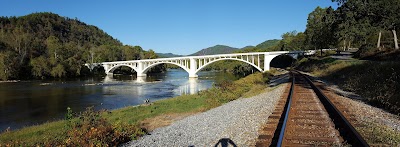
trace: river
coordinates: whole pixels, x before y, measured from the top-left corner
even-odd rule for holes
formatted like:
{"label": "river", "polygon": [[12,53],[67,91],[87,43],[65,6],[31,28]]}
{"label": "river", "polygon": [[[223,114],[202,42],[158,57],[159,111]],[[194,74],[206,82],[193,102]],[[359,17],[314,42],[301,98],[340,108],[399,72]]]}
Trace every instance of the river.
{"label": "river", "polygon": [[137,78],[133,76],[119,76],[115,75],[111,77],[108,76],[104,77],[80,79],[52,81],[25,81],[13,83],[0,83],[0,132],[8,128],[15,129],[51,121],[62,119],[66,112],[66,108],[69,107],[75,112],[79,112],[83,111],[88,107],[93,106],[95,110],[106,109],[110,110],[130,106],[143,104],[146,99],[153,101],[178,96],[184,94],[193,94],[197,92],[211,87],[216,80],[222,78],[235,79],[235,76],[226,76],[226,73],[209,71],[203,71],[198,73],[199,77],[195,79],[189,79],[186,71],[179,69],[169,69],[166,73],[151,74],[146,78]]}

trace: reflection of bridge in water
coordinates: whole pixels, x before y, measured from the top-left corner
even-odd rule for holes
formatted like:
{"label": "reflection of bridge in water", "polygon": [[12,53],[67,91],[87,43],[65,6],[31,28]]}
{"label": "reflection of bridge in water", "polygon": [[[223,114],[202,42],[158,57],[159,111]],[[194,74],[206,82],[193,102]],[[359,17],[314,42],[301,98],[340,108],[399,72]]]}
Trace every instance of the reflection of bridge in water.
{"label": "reflection of bridge in water", "polygon": [[[129,87],[131,88],[126,89],[118,87],[112,86],[107,86],[105,85],[110,84],[111,85],[121,83],[115,79],[114,79],[112,75],[106,75],[103,81],[104,86],[103,87],[103,91],[107,92],[105,93],[110,93],[118,91],[121,94],[126,94],[142,96],[142,95],[146,93],[142,91],[146,89],[145,87],[144,89],[144,85],[149,84],[155,84],[159,82],[164,82],[162,81],[156,81],[150,82],[146,81],[146,77],[135,77],[137,78],[132,80],[132,86]],[[178,86],[171,91],[177,95],[195,94],[199,91],[207,89],[209,86],[199,83],[201,82],[199,79],[195,78],[190,78],[188,79],[179,79],[179,82],[176,83]],[[167,84],[175,85],[176,84],[172,84],[167,81],[166,85]]]}
{"label": "reflection of bridge in water", "polygon": [[177,92],[183,95],[184,94],[194,94],[198,92],[199,91],[204,90],[208,87],[206,87],[200,84],[198,84],[198,79],[194,78],[189,78],[187,82],[186,81],[185,85],[180,86],[177,90],[180,90]]}

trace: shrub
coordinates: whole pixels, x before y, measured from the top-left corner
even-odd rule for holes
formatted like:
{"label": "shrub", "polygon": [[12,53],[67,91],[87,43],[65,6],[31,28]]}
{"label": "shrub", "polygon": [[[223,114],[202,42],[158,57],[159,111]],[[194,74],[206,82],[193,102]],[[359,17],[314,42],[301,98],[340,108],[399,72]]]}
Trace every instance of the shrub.
{"label": "shrub", "polygon": [[212,88],[207,90],[200,93],[201,96],[206,99],[206,101],[210,108],[216,107],[224,103],[226,103],[237,99],[241,97],[245,94],[250,91],[254,88],[255,88],[259,89],[253,91],[261,91],[259,85],[265,86],[265,83],[269,80],[268,76],[272,76],[272,74],[268,73],[263,74],[261,73],[256,73],[248,76],[239,80],[233,82],[228,80],[220,81],[214,85],[216,86]]}
{"label": "shrub", "polygon": [[136,127],[136,126],[119,123],[113,126],[105,119],[101,117],[100,111],[93,111],[93,107],[90,107],[80,115],[78,119],[70,122],[72,127],[70,131],[68,131],[68,138],[65,142],[67,146],[115,146],[121,143],[127,142],[133,138],[135,138],[140,135],[142,135],[141,130]]}

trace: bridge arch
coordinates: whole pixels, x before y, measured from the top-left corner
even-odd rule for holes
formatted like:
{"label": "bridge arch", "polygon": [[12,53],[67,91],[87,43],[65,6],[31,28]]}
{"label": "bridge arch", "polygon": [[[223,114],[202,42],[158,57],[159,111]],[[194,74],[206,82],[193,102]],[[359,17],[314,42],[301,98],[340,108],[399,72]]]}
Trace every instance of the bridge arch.
{"label": "bridge arch", "polygon": [[117,67],[125,66],[129,67],[135,71],[136,71],[138,77],[144,77],[149,70],[153,67],[160,64],[170,64],[175,65],[183,69],[189,73],[189,78],[195,78],[197,77],[196,73],[203,69],[210,64],[218,61],[227,60],[234,60],[243,62],[248,64],[252,66],[258,70],[262,72],[268,71],[270,68],[271,61],[278,56],[283,55],[287,55],[292,56],[295,60],[300,55],[304,54],[304,51],[276,51],[274,52],[260,52],[246,53],[224,54],[215,55],[195,56],[180,57],[170,58],[150,59],[138,60],[122,61],[108,62],[85,64],[85,65],[92,69],[94,65],[100,65],[104,67],[106,74],[112,74]]}
{"label": "bridge arch", "polygon": [[269,66],[272,67],[276,67],[281,68],[286,67],[291,65],[287,65],[287,64],[291,64],[293,63],[288,63],[288,59],[289,59],[293,62],[295,59],[296,61],[297,55],[295,58],[293,55],[289,54],[279,54],[281,55],[277,55],[273,57],[269,63]]}
{"label": "bridge arch", "polygon": [[198,68],[195,72],[196,73],[200,71],[207,66],[213,63],[218,61],[229,60],[234,60],[244,62],[251,65],[261,72],[263,72],[263,70],[258,66],[248,61],[236,58],[221,58],[214,60],[207,63]]}
{"label": "bridge arch", "polygon": [[147,66],[143,69],[142,73],[144,73],[144,74],[148,72],[151,68],[161,64],[172,64],[178,66],[183,69],[187,72],[189,73],[190,72],[189,69],[190,68],[188,68],[183,65],[173,62],[155,62],[157,63],[153,63]]}
{"label": "bridge arch", "polygon": [[115,69],[116,70],[118,68],[123,66],[128,67],[137,72],[138,72],[136,67],[132,66],[134,65],[123,64],[119,64],[117,65],[116,65],[107,70],[106,69],[106,73],[113,73]]}

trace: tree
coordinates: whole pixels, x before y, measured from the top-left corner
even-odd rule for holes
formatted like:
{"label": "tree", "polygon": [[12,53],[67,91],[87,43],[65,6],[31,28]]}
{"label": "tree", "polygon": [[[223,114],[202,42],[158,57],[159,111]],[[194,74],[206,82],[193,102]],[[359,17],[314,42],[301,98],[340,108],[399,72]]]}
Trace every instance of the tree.
{"label": "tree", "polygon": [[345,0],[333,0],[334,2],[338,2],[340,6],[336,12],[338,20],[339,27],[339,31],[337,32],[342,40],[354,41],[353,40],[360,42],[363,41],[365,45],[367,36],[374,34],[378,35],[377,43],[376,45],[379,49],[381,45],[381,38],[383,30],[389,30],[393,33],[394,45],[395,49],[399,48],[398,46],[396,30],[400,24],[399,20],[400,14],[397,12],[400,8],[400,0],[353,0],[349,1]]}
{"label": "tree", "polygon": [[158,57],[156,53],[151,49],[149,51],[145,52],[144,57],[146,59],[154,59]]}
{"label": "tree", "polygon": [[50,71],[50,68],[48,60],[43,56],[42,56],[35,58],[31,59],[30,64],[32,67],[32,74],[37,77],[44,79],[45,77],[49,75]]}
{"label": "tree", "polygon": [[347,0],[332,0],[332,2],[337,2],[339,6],[340,5],[341,5],[347,2]]}
{"label": "tree", "polygon": [[400,0],[375,0],[376,5],[376,10],[378,10],[374,13],[378,15],[382,20],[378,22],[377,20],[375,23],[376,25],[380,26],[386,30],[388,30],[392,31],[394,40],[395,48],[395,49],[399,49],[399,47],[397,37],[396,29],[398,29],[400,24],[400,15],[398,12],[398,11],[400,8]]}
{"label": "tree", "polygon": [[333,15],[334,10],[331,7],[327,8],[323,8],[317,7],[314,11],[309,14],[307,21],[307,27],[305,32],[307,45],[308,43],[311,48],[319,49],[328,48],[331,46],[336,44],[337,40],[334,35],[334,25],[335,21],[334,14]]}
{"label": "tree", "polygon": [[0,79],[2,80],[6,80],[16,78],[18,72],[19,66],[17,57],[16,53],[10,50],[8,50],[6,51],[0,52]]}
{"label": "tree", "polygon": [[19,26],[15,28],[10,35],[10,40],[8,41],[10,44],[18,54],[19,62],[19,64],[23,64],[28,53],[28,49],[32,41],[32,37],[29,33],[25,32],[23,27],[21,26]]}
{"label": "tree", "polygon": [[66,73],[63,65],[61,64],[57,64],[56,66],[52,68],[51,73],[51,74],[53,77],[57,77],[59,78],[64,77]]}
{"label": "tree", "polygon": [[50,59],[53,65],[54,64],[57,62],[58,54],[58,50],[60,50],[62,46],[62,44],[61,44],[59,39],[58,38],[54,36],[51,36],[46,39],[46,44],[48,51],[49,56],[50,54]]}
{"label": "tree", "polygon": [[305,50],[305,45],[306,37],[304,33],[295,31],[291,31],[291,32],[284,33],[281,37],[282,37],[282,40],[278,43],[279,49],[283,51],[283,50],[287,51],[298,50]]}
{"label": "tree", "polygon": [[123,60],[137,60],[139,57],[139,53],[141,52],[141,48],[137,46],[135,47],[130,46],[126,45],[122,47],[122,50]]}

